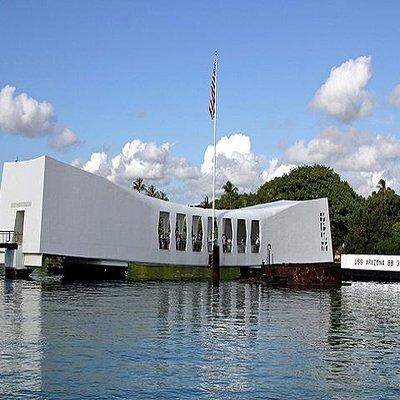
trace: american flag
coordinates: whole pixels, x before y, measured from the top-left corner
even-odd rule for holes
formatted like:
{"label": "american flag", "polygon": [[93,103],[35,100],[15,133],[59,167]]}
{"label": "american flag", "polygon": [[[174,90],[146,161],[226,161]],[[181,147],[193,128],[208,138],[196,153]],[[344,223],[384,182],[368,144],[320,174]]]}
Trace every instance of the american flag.
{"label": "american flag", "polygon": [[210,116],[212,120],[215,118],[216,106],[216,65],[217,61],[215,59],[214,63],[211,81],[211,90],[210,95],[209,110]]}

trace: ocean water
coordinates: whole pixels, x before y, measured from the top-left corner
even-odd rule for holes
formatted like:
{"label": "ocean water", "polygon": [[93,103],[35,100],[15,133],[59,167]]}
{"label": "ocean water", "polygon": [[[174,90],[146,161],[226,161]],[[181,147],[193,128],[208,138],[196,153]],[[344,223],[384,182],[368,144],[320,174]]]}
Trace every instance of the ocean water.
{"label": "ocean water", "polygon": [[63,284],[60,280],[40,275],[32,281],[6,281],[0,275],[0,398],[9,399],[400,399],[400,284],[357,283],[332,290],[300,290],[271,288],[232,281],[223,282],[219,288],[214,288],[206,281],[159,281],[84,283]]}

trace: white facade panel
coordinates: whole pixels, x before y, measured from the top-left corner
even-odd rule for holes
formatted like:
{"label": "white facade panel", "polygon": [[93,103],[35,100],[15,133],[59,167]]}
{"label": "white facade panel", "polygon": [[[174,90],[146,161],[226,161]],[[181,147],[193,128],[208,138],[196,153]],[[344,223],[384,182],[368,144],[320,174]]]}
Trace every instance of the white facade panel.
{"label": "white facade panel", "polygon": [[41,225],[43,190],[43,181],[45,161],[45,156],[37,159],[23,162],[4,163],[0,194],[0,230],[14,230],[15,226],[17,211],[24,212],[23,233],[23,252],[28,253],[40,253]]}

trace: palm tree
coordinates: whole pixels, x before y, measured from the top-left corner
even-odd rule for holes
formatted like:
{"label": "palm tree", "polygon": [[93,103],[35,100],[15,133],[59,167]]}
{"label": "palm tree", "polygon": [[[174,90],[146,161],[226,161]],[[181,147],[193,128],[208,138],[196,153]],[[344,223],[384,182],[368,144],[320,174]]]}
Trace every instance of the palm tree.
{"label": "palm tree", "polygon": [[152,197],[157,197],[158,193],[156,187],[153,185],[148,186],[146,189],[145,188],[147,196]]}
{"label": "palm tree", "polygon": [[385,192],[387,189],[386,183],[385,179],[381,178],[378,183],[377,188],[378,188],[378,192]]}
{"label": "palm tree", "polygon": [[236,186],[235,187],[231,181],[227,181],[222,187],[222,188],[229,199],[230,209],[232,208],[232,197],[238,194],[238,189]]}
{"label": "palm tree", "polygon": [[238,193],[238,188],[236,186],[235,187],[231,181],[227,181],[222,187],[222,188],[227,195],[236,194]]}
{"label": "palm tree", "polygon": [[139,193],[147,189],[142,178],[140,177],[139,177],[134,181],[132,189],[137,190]]}
{"label": "palm tree", "polygon": [[204,200],[198,205],[202,208],[208,209],[212,207],[212,203],[209,200],[208,196],[205,196]]}
{"label": "palm tree", "polygon": [[160,199],[165,201],[169,201],[169,199],[165,193],[166,192],[160,191],[158,193],[157,191],[157,195],[156,197]]}

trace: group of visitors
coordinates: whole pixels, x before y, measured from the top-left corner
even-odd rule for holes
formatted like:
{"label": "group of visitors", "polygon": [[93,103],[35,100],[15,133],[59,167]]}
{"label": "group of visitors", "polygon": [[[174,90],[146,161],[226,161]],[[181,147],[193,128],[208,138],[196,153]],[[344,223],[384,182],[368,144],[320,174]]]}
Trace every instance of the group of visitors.
{"label": "group of visitors", "polygon": [[260,239],[258,235],[252,239],[252,253],[259,253],[260,245]]}
{"label": "group of visitors", "polygon": [[[223,234],[221,240],[222,238],[222,249],[224,253],[230,253],[232,250],[232,239],[228,236],[225,234]],[[258,235],[253,238],[251,242],[252,248],[252,253],[259,253],[260,245],[260,239]],[[245,253],[246,249],[246,239],[242,236],[238,241],[238,247],[237,249],[238,253]]]}
{"label": "group of visitors", "polygon": [[197,235],[193,234],[192,235],[192,248],[194,252],[200,252],[202,249],[202,236],[199,232]]}
{"label": "group of visitors", "polygon": [[[170,232],[159,234],[159,248],[162,249],[168,250],[170,246]],[[192,249],[194,252],[198,252],[202,251],[202,237],[201,233],[196,234],[198,235],[192,234]],[[232,252],[232,239],[224,233],[221,238],[222,245],[222,249],[223,253],[228,253]],[[183,234],[176,233],[176,250],[181,251],[186,251],[186,236]],[[260,239],[258,235],[253,237],[251,241],[251,253],[259,253],[260,247]],[[245,253],[246,247],[246,240],[243,236],[242,238],[238,239],[238,253]],[[212,251],[212,241],[210,237],[208,240],[208,251]]]}
{"label": "group of visitors", "polygon": [[159,235],[159,248],[161,249],[168,250],[170,245],[170,232],[166,232],[168,233],[163,233]]}
{"label": "group of visitors", "polygon": [[230,253],[232,250],[232,239],[225,234],[223,234],[221,238],[222,242],[222,247],[223,253]]}
{"label": "group of visitors", "polygon": [[185,251],[186,249],[186,237],[184,234],[180,233],[176,233],[176,250],[181,251]]}
{"label": "group of visitors", "polygon": [[238,238],[238,253],[245,253],[246,247],[246,241],[244,237],[240,238]]}

